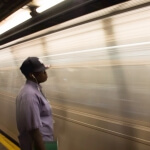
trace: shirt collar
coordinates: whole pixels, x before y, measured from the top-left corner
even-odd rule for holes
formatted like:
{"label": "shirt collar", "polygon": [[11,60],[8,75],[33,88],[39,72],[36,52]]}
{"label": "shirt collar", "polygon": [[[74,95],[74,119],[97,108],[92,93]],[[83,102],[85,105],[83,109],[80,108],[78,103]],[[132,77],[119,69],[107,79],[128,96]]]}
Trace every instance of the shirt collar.
{"label": "shirt collar", "polygon": [[41,84],[40,86],[39,84],[34,82],[30,80],[26,80],[26,84],[29,84],[37,89],[39,88],[41,91],[42,86],[41,88]]}

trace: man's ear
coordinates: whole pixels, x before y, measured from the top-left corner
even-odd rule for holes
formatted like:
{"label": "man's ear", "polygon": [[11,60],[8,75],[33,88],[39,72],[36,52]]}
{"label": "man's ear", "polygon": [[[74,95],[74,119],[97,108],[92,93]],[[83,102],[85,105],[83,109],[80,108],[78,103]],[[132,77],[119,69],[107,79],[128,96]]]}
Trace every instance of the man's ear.
{"label": "man's ear", "polygon": [[33,74],[31,73],[30,72],[28,76],[30,77],[28,78],[33,78]]}

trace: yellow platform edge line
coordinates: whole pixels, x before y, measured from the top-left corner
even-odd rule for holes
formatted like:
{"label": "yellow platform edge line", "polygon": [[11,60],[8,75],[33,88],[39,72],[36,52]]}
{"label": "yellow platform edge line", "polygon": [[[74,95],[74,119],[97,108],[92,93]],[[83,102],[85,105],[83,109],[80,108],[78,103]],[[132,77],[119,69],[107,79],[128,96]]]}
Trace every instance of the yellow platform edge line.
{"label": "yellow platform edge line", "polygon": [[20,150],[20,148],[18,147],[4,136],[1,134],[0,135],[0,143],[4,145],[8,150]]}

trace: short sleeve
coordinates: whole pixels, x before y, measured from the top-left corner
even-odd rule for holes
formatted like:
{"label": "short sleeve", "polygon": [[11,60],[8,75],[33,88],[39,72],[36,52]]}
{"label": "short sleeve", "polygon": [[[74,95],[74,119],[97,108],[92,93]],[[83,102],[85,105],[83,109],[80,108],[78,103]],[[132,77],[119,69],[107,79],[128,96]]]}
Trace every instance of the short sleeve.
{"label": "short sleeve", "polygon": [[23,112],[22,116],[23,115],[22,117],[25,119],[23,120],[25,129],[28,131],[42,127],[42,123],[40,117],[40,104],[39,99],[35,96],[29,96],[27,97],[26,98],[24,102],[24,106],[23,104],[24,107],[22,111]]}

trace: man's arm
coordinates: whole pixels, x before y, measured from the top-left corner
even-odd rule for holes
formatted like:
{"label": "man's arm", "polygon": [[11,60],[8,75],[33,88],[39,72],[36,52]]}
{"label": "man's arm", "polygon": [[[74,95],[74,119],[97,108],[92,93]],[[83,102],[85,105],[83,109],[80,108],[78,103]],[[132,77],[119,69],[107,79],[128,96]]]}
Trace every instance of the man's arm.
{"label": "man's arm", "polygon": [[32,138],[34,142],[34,146],[36,150],[46,150],[44,144],[44,142],[43,142],[41,134],[38,128],[37,129],[31,130],[30,133]]}

